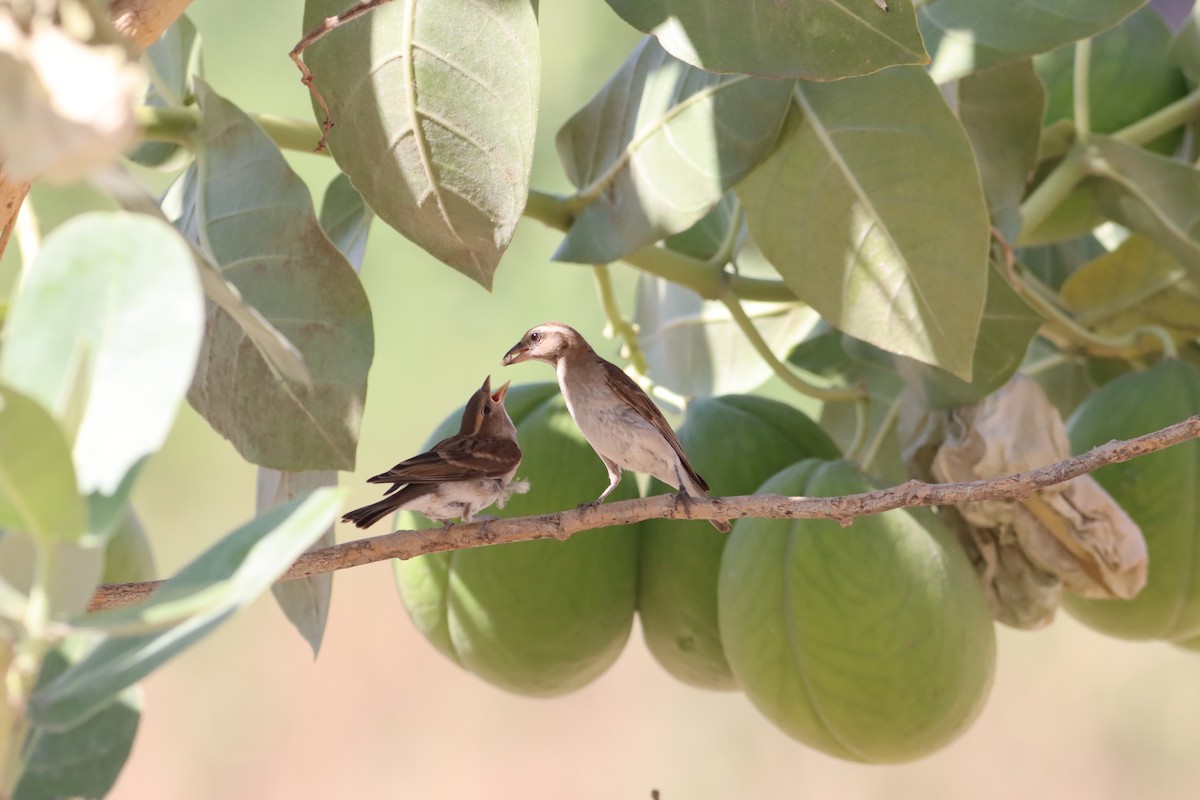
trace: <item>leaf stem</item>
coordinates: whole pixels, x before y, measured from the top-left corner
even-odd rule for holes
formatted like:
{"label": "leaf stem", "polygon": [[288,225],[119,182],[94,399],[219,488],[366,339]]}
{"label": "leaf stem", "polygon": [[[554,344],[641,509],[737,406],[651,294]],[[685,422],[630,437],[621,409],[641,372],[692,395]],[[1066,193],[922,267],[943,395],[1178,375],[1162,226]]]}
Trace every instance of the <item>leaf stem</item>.
{"label": "leaf stem", "polygon": [[1090,106],[1089,83],[1091,47],[1091,38],[1085,38],[1075,42],[1074,53],[1073,78],[1073,119],[1077,140],[1085,145],[1090,137]]}
{"label": "leaf stem", "polygon": [[881,451],[885,440],[896,424],[901,408],[901,395],[898,395],[891,403],[872,440],[860,457],[855,447],[851,446],[848,456],[858,463],[863,472],[868,472]]}
{"label": "leaf stem", "polygon": [[1174,129],[1193,120],[1200,109],[1200,88],[1197,88],[1184,97],[1162,108],[1150,115],[1112,134],[1113,138],[1129,144],[1145,144]]}
{"label": "leaf stem", "polygon": [[648,375],[648,367],[644,352],[641,349],[637,331],[631,322],[622,314],[616,299],[608,264],[596,264],[593,268],[597,291],[613,336],[620,336],[624,343],[625,357],[629,359],[634,369],[642,375]]}
{"label": "leaf stem", "polygon": [[1077,143],[1051,172],[1029,195],[1020,205],[1021,227],[1015,239],[1018,244],[1039,227],[1064,200],[1086,175],[1085,149]]}
{"label": "leaf stem", "polygon": [[864,396],[863,391],[857,387],[825,388],[808,382],[777,358],[742,307],[738,297],[731,287],[727,287],[718,298],[728,309],[733,319],[761,358],[768,364],[774,373],[788,385],[803,395],[824,401],[854,401]]}

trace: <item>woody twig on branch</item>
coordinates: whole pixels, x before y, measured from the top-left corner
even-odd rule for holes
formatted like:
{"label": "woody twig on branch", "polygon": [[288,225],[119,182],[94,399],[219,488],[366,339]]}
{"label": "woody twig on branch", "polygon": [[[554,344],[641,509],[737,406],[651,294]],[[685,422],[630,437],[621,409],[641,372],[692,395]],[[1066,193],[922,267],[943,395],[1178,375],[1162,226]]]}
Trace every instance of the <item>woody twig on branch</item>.
{"label": "woody twig on branch", "polygon": [[[897,486],[854,495],[820,498],[756,495],[702,499],[690,498],[686,505],[671,494],[590,506],[547,514],[454,525],[446,528],[403,531],[348,542],[303,554],[281,578],[283,582],[394,558],[405,559],[432,553],[546,538],[565,540],[577,532],[656,519],[731,520],[746,518],[828,518],[848,527],[855,518],[907,507],[955,505],[1003,498],[1020,499],[1108,465],[1124,462],[1200,437],[1200,414],[1165,428],[1130,440],[1109,442],[1080,455],[1039,468],[1001,478],[946,484],[932,484],[913,480]],[[162,583],[162,581],[101,585],[89,605],[90,611],[120,607],[144,599]]]}

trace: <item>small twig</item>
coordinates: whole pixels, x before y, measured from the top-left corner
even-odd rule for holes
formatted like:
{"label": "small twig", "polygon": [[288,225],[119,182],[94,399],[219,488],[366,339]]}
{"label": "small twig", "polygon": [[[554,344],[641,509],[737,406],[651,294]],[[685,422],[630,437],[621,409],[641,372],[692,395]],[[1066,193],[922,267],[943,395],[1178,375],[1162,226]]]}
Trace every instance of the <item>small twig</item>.
{"label": "small twig", "polygon": [[323,119],[320,124],[322,133],[314,152],[322,152],[326,148],[328,135],[334,124],[328,105],[319,90],[315,87],[313,74],[301,58],[303,51],[321,39],[331,31],[392,0],[365,0],[339,14],[325,18],[320,25],[305,34],[288,55],[302,73],[301,82],[309,89],[322,111]]}
{"label": "small twig", "polygon": [[635,371],[644,376],[650,373],[644,352],[641,348],[637,330],[632,322],[623,315],[617,302],[608,264],[594,264],[594,275],[597,291],[613,337],[618,336],[623,340],[625,352],[623,354],[631,363]]}
{"label": "small twig", "polygon": [[[655,519],[734,520],[744,518],[815,518],[836,520],[846,527],[856,518],[906,507],[955,505],[999,498],[1021,499],[1109,464],[1120,463],[1200,437],[1200,414],[1178,423],[1131,440],[1109,442],[1083,454],[1047,466],[1002,478],[949,484],[931,484],[915,480],[886,489],[841,497],[817,498],[758,495],[704,499],[692,498],[686,505],[678,503],[674,494],[617,502],[528,517],[501,519],[425,530],[404,531],[353,541],[306,553],[293,564],[280,580],[292,580],[394,558],[407,559],[427,554],[489,545],[550,538],[565,540],[576,532]],[[92,611],[127,605],[146,598],[161,582],[101,585],[88,606]]]}

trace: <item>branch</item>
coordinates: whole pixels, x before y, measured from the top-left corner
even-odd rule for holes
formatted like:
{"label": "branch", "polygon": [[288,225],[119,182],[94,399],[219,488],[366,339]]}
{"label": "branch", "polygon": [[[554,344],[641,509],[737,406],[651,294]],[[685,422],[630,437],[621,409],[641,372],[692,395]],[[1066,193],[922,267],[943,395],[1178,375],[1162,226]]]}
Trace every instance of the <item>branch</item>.
{"label": "branch", "polygon": [[[552,538],[564,541],[576,532],[655,519],[731,520],[745,518],[811,518],[835,520],[848,527],[855,518],[907,507],[952,505],[1001,498],[1022,499],[1052,485],[1062,483],[1109,464],[1120,463],[1200,437],[1200,414],[1181,422],[1128,441],[1115,440],[1083,454],[1047,466],[1001,478],[949,484],[931,484],[914,480],[892,488],[842,497],[816,498],[761,495],[689,500],[686,505],[670,494],[533,516],[454,525],[444,528],[398,532],[349,542],[304,554],[285,572],[280,581],[293,580],[393,558],[407,559],[422,555],[497,544]],[[120,607],[146,598],[162,581],[101,585],[90,602],[89,611]]]}

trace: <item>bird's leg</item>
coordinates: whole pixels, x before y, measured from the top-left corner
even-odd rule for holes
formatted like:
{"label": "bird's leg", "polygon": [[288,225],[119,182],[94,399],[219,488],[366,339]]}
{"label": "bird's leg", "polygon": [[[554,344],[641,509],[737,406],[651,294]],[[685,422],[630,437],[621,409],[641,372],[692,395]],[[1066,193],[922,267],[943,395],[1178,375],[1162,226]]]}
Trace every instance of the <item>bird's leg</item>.
{"label": "bird's leg", "polygon": [[580,504],[579,508],[596,506],[602,503],[607,497],[619,484],[622,478],[622,472],[620,466],[606,458],[600,456],[605,465],[610,481],[609,485],[596,500],[589,503]]}

